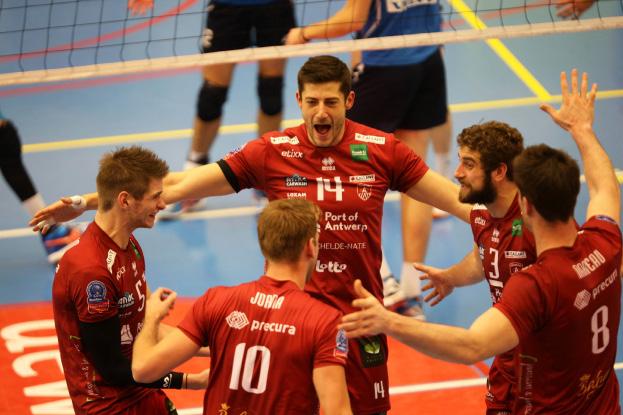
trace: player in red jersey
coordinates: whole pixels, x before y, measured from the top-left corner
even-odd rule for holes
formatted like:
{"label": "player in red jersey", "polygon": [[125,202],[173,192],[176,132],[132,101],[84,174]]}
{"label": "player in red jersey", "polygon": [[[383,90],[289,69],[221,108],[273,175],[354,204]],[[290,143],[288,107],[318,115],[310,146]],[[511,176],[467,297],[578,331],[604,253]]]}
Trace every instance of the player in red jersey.
{"label": "player in red jersey", "polygon": [[313,298],[302,290],[317,263],[320,209],[311,202],[300,200],[277,200],[269,203],[259,216],[257,228],[261,250],[266,259],[265,275],[257,280],[232,287],[213,287],[199,298],[177,329],[168,334],[161,342],[157,342],[158,326],[174,303],[176,294],[168,290],[158,289],[148,301],[144,327],[135,342],[132,367],[135,378],[148,382],[153,381],[192,356],[202,346],[209,346],[211,351],[210,380],[204,399],[204,414],[228,413],[235,414],[317,414],[320,407],[324,414],[351,414],[344,369],[348,352],[348,342],[344,332],[337,329],[341,313]]}
{"label": "player in red jersey", "polygon": [[[346,120],[346,110],[352,107],[355,98],[351,88],[351,76],[348,67],[334,56],[311,57],[299,71],[297,100],[305,122],[297,127],[266,134],[217,162],[183,172],[168,174],[164,181],[164,197],[167,204],[182,200],[227,194],[251,187],[264,190],[269,199],[307,199],[317,202],[323,211],[320,251],[312,278],[306,286],[306,291],[343,312],[353,311],[351,301],[356,297],[351,284],[356,277],[362,279],[365,286],[378,298],[383,298],[382,282],[379,271],[381,262],[381,225],[384,196],[389,189],[398,190],[422,202],[427,203],[468,221],[471,206],[457,201],[458,187],[442,176],[430,170],[416,154],[392,135]],[[346,373],[353,412],[364,415],[383,413],[389,409],[386,339],[384,335],[351,341]],[[30,223],[34,225],[51,218],[59,222],[78,216],[69,199],[63,199],[38,213]],[[85,195],[87,209],[98,205],[96,194]]]}
{"label": "player in red jersey", "polygon": [[[457,137],[459,161],[455,176],[461,185],[459,197],[462,202],[475,204],[470,215],[470,223],[474,238],[474,249],[458,263],[446,269],[439,269],[421,264],[414,264],[415,268],[424,273],[421,279],[430,281],[422,287],[425,291],[432,290],[424,299],[435,306],[457,287],[473,284],[486,280],[489,285],[493,305],[499,301],[511,274],[534,262],[536,255],[533,236],[523,225],[518,200],[518,189],[513,180],[512,161],[523,151],[523,137],[518,130],[502,122],[492,121],[465,128]],[[487,415],[502,415],[511,413],[514,400],[513,387],[516,383],[514,372],[514,349],[495,357],[488,375],[486,397]]]}
{"label": "player in red jersey", "polygon": [[505,287],[502,299],[479,317],[469,329],[423,323],[389,312],[356,282],[356,289],[362,298],[353,302],[363,310],[344,317],[342,326],[350,336],[370,335],[384,332],[429,355],[446,360],[471,363],[517,347],[515,371],[518,382],[513,414],[620,414],[619,385],[613,368],[617,346],[617,335],[620,319],[621,283],[618,270],[621,262],[620,191],[610,160],[592,130],[596,84],[588,92],[588,79],[585,73],[579,87],[577,71],[573,69],[570,93],[565,72],[561,74],[563,105],[558,111],[548,105],[541,106],[557,124],[569,132],[577,145],[583,161],[590,197],[585,224],[578,230],[572,215],[580,186],[578,164],[565,153],[542,144],[526,149],[514,162],[514,177],[520,192],[519,202],[525,225],[533,232],[538,256],[534,264],[514,274]]}
{"label": "player in red jersey", "polygon": [[[154,154],[137,146],[105,155],[102,159],[96,185],[100,196],[99,210],[77,245],[70,249],[63,257],[57,268],[52,290],[54,317],[61,359],[68,388],[76,414],[176,414],[176,409],[160,388],[181,388],[183,379],[183,373],[171,372],[150,384],[137,384],[132,377],[130,363],[133,343],[143,323],[145,300],[148,294],[143,251],[131,232],[138,228],[149,228],[153,226],[156,213],[165,207],[162,197],[162,178],[168,173],[168,166]],[[192,388],[204,388],[207,381],[207,373],[200,375],[190,375],[185,383]]]}

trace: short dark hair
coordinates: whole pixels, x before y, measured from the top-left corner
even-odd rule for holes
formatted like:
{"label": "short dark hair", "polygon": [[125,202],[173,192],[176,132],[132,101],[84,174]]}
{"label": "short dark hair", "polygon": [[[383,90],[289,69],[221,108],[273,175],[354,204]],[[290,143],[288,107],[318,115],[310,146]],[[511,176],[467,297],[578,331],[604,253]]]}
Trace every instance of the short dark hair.
{"label": "short dark hair", "polygon": [[333,82],[339,82],[341,91],[346,99],[351,90],[351,74],[349,69],[346,64],[336,57],[327,55],[309,58],[301,68],[298,73],[298,90],[301,95],[304,89],[304,84],[317,84]]}
{"label": "short dark hair", "polygon": [[281,199],[270,202],[259,215],[257,226],[258,236],[261,250],[266,259],[273,261],[295,262],[299,257],[307,241],[316,236],[321,211],[319,207],[310,201],[299,199]]}
{"label": "short dark hair", "polygon": [[111,209],[117,196],[121,191],[126,191],[139,200],[143,197],[149,186],[150,179],[163,179],[169,171],[168,164],[151,151],[139,146],[121,147],[113,152],[106,153],[100,161],[100,168],[96,179],[99,201],[101,210],[106,211]]}
{"label": "short dark hair", "polygon": [[521,193],[536,209],[541,216],[549,222],[561,221],[566,222],[573,214],[580,188],[580,170],[577,162],[565,152],[543,144],[527,147],[514,161],[515,181]]}
{"label": "short dark hair", "polygon": [[513,168],[512,164],[515,157],[519,155],[523,149],[523,136],[518,130],[503,122],[495,121],[491,121],[480,124],[473,125],[462,130],[457,139],[457,144],[461,147],[465,147],[480,154],[481,163],[487,175],[497,168],[502,163],[507,165],[507,169],[506,176],[509,180],[513,181]]}

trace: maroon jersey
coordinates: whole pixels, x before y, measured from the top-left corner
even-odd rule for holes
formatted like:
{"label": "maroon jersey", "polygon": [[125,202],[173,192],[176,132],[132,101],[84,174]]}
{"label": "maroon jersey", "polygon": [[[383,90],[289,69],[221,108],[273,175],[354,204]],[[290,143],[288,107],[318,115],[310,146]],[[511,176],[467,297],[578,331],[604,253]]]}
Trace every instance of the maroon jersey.
{"label": "maroon jersey", "polygon": [[[517,194],[504,216],[500,218],[492,217],[484,205],[474,205],[470,215],[470,221],[475,243],[478,247],[480,257],[483,267],[485,279],[489,285],[493,305],[501,299],[504,287],[513,273],[533,263],[536,258],[536,252],[533,235],[523,225]],[[512,390],[516,382],[515,377],[514,350],[510,350],[495,357],[488,376],[488,390],[486,398],[487,407],[491,409],[503,410],[512,408],[514,398]]]}
{"label": "maroon jersey", "polygon": [[[317,203],[323,211],[319,244],[320,252],[313,276],[305,289],[312,295],[346,313],[356,310],[350,305],[354,297],[353,282],[357,277],[377,299],[382,299],[382,281],[380,277],[381,251],[381,226],[384,198],[388,189],[405,192],[418,182],[428,169],[425,163],[411,150],[392,135],[346,120],[344,136],[335,147],[317,147],[310,142],[304,125],[278,132],[269,133],[256,140],[249,142],[239,150],[226,156],[223,171],[235,190],[253,187],[264,190],[270,200],[300,198],[311,200]],[[351,352],[347,369],[347,377],[354,412],[365,413],[381,412],[389,408],[386,360],[386,337],[380,336],[366,341],[359,340],[351,341]]]}
{"label": "maroon jersey", "polygon": [[273,414],[318,414],[319,406],[313,382],[312,373],[314,368],[331,365],[345,365],[348,349],[348,343],[344,331],[336,329],[341,319],[341,313],[311,297],[291,281],[278,281],[263,275],[259,280],[232,287],[216,287],[210,289],[198,299],[179,326],[182,331],[199,346],[209,346],[211,351],[210,378],[204,399],[204,414],[230,413],[254,415]]}
{"label": "maroon jersey", "polygon": [[79,243],[64,255],[57,268],[53,284],[53,305],[55,324],[65,377],[76,414],[115,414],[123,411],[143,398],[158,391],[137,386],[116,387],[109,384],[103,379],[89,360],[89,350],[84,350],[80,339],[79,321],[89,323],[101,321],[119,315],[122,353],[131,360],[133,342],[141,327],[145,312],[146,283],[145,278],[145,265],[142,251],[136,239],[131,235],[127,249],[123,250],[93,221],[82,235]]}
{"label": "maroon jersey", "polygon": [[513,275],[505,289],[502,299],[495,306],[508,317],[519,337],[517,369],[518,389],[514,414],[620,414],[619,387],[613,368],[615,360],[620,313],[621,282],[619,276],[621,260],[621,232],[618,225],[609,217],[597,216],[588,220],[580,229],[573,246],[550,249],[541,253],[533,265]]}

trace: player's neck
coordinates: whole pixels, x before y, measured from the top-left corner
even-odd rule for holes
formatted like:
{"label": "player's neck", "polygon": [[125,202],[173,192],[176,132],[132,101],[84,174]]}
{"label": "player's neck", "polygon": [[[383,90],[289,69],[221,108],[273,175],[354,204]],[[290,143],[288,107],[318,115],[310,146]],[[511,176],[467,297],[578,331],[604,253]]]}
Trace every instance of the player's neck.
{"label": "player's neck", "polygon": [[548,222],[541,218],[534,220],[532,226],[536,246],[537,256],[543,252],[550,249],[564,247],[572,247],[577,237],[577,228],[573,216],[566,222]]}
{"label": "player's neck", "polygon": [[309,265],[301,262],[290,263],[290,262],[269,262],[267,264],[265,274],[270,278],[281,281],[293,281],[300,289],[304,288],[307,273],[309,269]]}
{"label": "player's neck", "polygon": [[497,196],[494,202],[486,205],[488,211],[491,216],[495,218],[501,218],[505,216],[517,194],[518,191],[516,186],[513,182],[505,181],[498,186],[497,192]]}
{"label": "player's neck", "polygon": [[102,212],[98,210],[93,221],[122,249],[126,249],[128,245],[130,236],[133,231],[129,228],[126,220],[119,215],[116,215],[112,209],[106,212]]}

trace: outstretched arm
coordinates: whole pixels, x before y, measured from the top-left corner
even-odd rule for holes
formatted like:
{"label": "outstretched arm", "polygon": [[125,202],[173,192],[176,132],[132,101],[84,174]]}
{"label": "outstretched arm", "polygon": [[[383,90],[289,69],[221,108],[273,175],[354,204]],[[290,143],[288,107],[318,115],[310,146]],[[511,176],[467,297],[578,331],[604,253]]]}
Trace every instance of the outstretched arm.
{"label": "outstretched arm", "polygon": [[474,244],[474,249],[470,252],[458,263],[446,269],[440,269],[417,263],[413,266],[424,274],[419,277],[423,281],[427,281],[422,287],[423,291],[433,290],[423,299],[432,306],[436,305],[451,293],[455,287],[470,285],[480,282],[484,279],[484,274],[482,265],[478,251],[478,246]]}
{"label": "outstretched arm", "polygon": [[405,193],[414,199],[440,209],[449,213],[466,222],[469,222],[469,218],[472,207],[470,204],[461,203],[458,198],[459,192],[459,187],[455,184],[445,177],[434,171],[429,169],[420,180]]}
{"label": "outstretched arm", "polygon": [[[187,199],[200,199],[204,197],[230,194],[234,191],[217,163],[213,163],[182,172],[169,172],[163,181],[163,200],[168,204]],[[41,210],[30,220],[29,225],[33,226],[33,230],[45,233],[50,225],[71,220],[77,218],[86,210],[98,210],[98,193],[90,193],[80,196],[65,197]]]}
{"label": "outstretched arm", "polygon": [[588,87],[588,75],[584,72],[579,86],[577,69],[573,69],[571,73],[571,90],[569,90],[566,73],[562,72],[560,76],[562,95],[562,106],[557,110],[547,104],[541,105],[541,109],[549,114],[553,121],[570,133],[578,148],[583,162],[590,199],[587,210],[587,218],[596,215],[607,215],[619,223],[620,219],[620,190],[611,161],[596,136],[592,127],[594,118],[594,104],[597,91],[597,84],[593,84],[589,92]]}
{"label": "outstretched arm", "polygon": [[469,364],[491,357],[511,349],[517,345],[519,341],[516,331],[506,316],[495,308],[491,308],[481,315],[472,325],[469,329],[422,322],[412,318],[403,316],[386,310],[381,303],[362,287],[361,283],[358,279],[355,283],[355,291],[359,297],[352,305],[362,310],[344,316],[340,328],[344,329],[349,337],[369,336],[384,333],[415,349],[432,357],[453,362]]}

